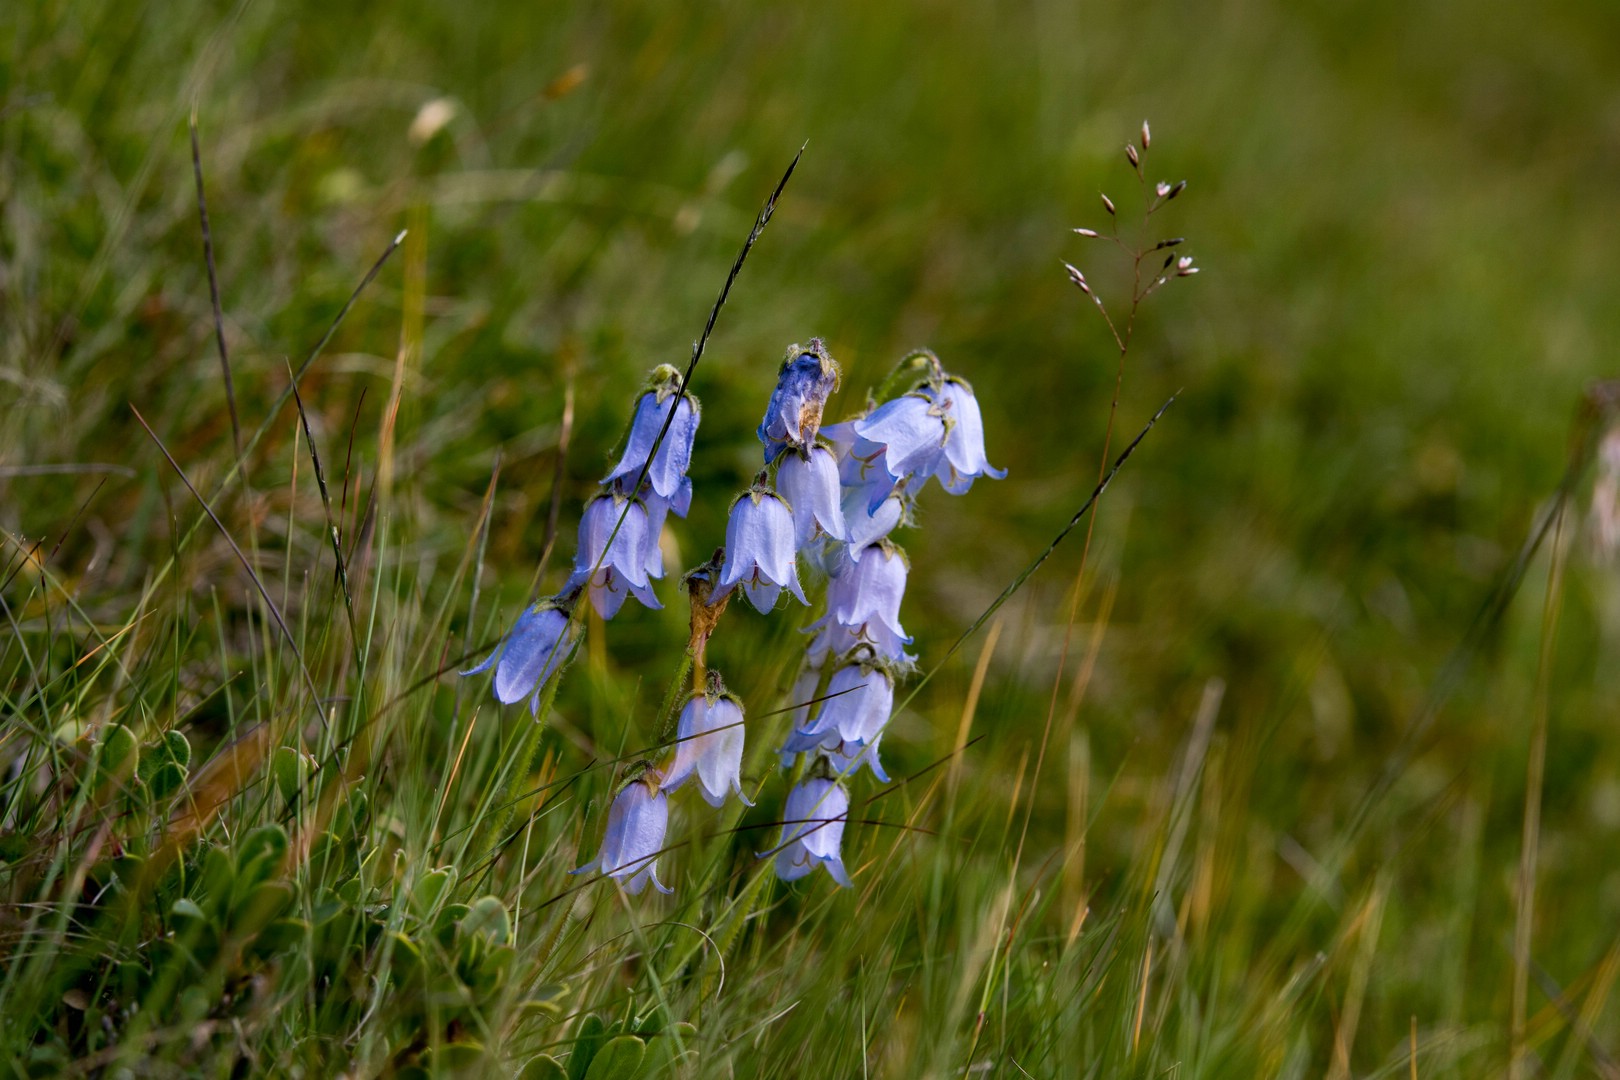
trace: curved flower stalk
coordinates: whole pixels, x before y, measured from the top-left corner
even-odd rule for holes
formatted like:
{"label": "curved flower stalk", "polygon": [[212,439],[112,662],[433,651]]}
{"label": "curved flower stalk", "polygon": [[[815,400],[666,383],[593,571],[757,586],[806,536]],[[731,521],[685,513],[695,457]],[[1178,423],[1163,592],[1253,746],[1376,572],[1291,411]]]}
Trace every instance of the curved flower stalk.
{"label": "curved flower stalk", "polygon": [[[657,610],[662,606],[650,588],[649,567],[655,557],[656,543],[649,535],[647,509],[640,501],[613,494],[602,494],[592,500],[581,519],[573,572],[563,587],[566,594],[588,588],[591,603],[604,619],[611,619],[617,614],[628,594],[646,606]],[[661,557],[657,562],[658,576],[662,575]]]}
{"label": "curved flower stalk", "polygon": [[750,603],[763,614],[772,611],[785,587],[802,603],[809,605],[797,577],[794,523],[791,509],[781,497],[764,487],[762,473],[752,488],[733,502],[728,521],[724,562],[718,586],[726,591],[740,584]]}
{"label": "curved flower stalk", "polygon": [[663,847],[669,820],[668,799],[660,785],[660,777],[656,770],[649,770],[641,776],[630,781],[620,790],[610,808],[606,832],[597,858],[569,873],[576,874],[598,869],[604,876],[615,878],[627,894],[639,894],[649,881],[660,891],[667,894],[673,892],[658,879],[656,870],[657,856]]}
{"label": "curved flower stalk", "polygon": [[495,667],[494,689],[497,699],[504,704],[513,704],[529,694],[531,713],[537,715],[541,693],[547,683],[567,661],[583,629],[572,618],[572,604],[568,600],[554,597],[540,601],[523,612],[511,630],[488,658],[475,667],[459,674],[470,676]]}
{"label": "curved flower stalk", "polygon": [[778,877],[785,881],[792,881],[810,874],[817,865],[824,866],[832,878],[845,888],[852,885],[841,856],[841,845],[849,807],[848,795],[841,786],[826,777],[814,776],[800,783],[788,795],[783,814],[783,829],[780,842],[775,851],[775,867]]}
{"label": "curved flower stalk", "polygon": [[713,807],[720,808],[733,791],[746,806],[754,805],[743,793],[740,775],[744,745],[744,711],[740,700],[726,691],[716,671],[709,671],[707,693],[693,695],[683,708],[677,730],[678,741],[675,757],[663,783],[663,790],[674,791],[695,775],[704,799]]}
{"label": "curved flower stalk", "polygon": [[778,381],[756,433],[764,445],[765,464],[770,464],[789,448],[807,451],[814,446],[826,400],[838,388],[841,375],[840,369],[819,338],[812,338],[808,346],[791,345],[779,371]]}

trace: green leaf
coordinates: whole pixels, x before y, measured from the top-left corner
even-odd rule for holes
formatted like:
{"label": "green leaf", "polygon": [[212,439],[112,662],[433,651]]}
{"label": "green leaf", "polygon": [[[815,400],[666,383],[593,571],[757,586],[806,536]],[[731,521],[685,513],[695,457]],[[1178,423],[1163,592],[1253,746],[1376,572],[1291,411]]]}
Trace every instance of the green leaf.
{"label": "green leaf", "polygon": [[418,914],[425,918],[433,914],[440,902],[446,898],[457,880],[457,870],[452,866],[446,866],[425,872],[418,878],[412,891],[411,899],[414,907]]}
{"label": "green leaf", "polygon": [[549,1055],[541,1054],[529,1060],[518,1073],[516,1080],[567,1080],[568,1074],[557,1060]]}
{"label": "green leaf", "polygon": [[421,951],[409,937],[397,932],[391,932],[389,936],[392,941],[392,969],[396,982],[403,983],[422,977],[425,969]]}
{"label": "green leaf", "polygon": [[469,1039],[461,1039],[453,1042],[442,1044],[426,1056],[431,1071],[436,1073],[442,1070],[458,1071],[471,1068],[484,1062],[486,1057],[485,1047],[479,1042]]}
{"label": "green leaf", "polygon": [[592,1061],[598,1050],[607,1040],[604,1022],[594,1014],[589,1014],[584,1017],[576,1034],[573,1048],[568,1059],[568,1080],[584,1080]]}
{"label": "green leaf", "polygon": [[286,803],[292,803],[301,795],[307,783],[313,758],[291,746],[280,746],[272,754],[270,770],[278,791]]}
{"label": "green leaf", "polygon": [[105,732],[97,756],[97,761],[101,783],[125,781],[135,773],[139,757],[139,747],[137,739],[130,729],[122,725],[110,725]]}
{"label": "green leaf", "polygon": [[484,935],[494,944],[505,944],[509,942],[512,930],[510,917],[504,904],[498,897],[484,896],[474,901],[468,912],[460,922],[463,933]]}
{"label": "green leaf", "polygon": [[237,849],[236,868],[239,888],[250,888],[278,873],[289,845],[287,834],[280,825],[270,824],[253,829],[242,838]]}
{"label": "green leaf", "polygon": [[644,1072],[651,1079],[671,1072],[678,1061],[692,1057],[696,1052],[697,1028],[688,1022],[677,1022],[663,1028],[659,1035],[649,1041],[647,1058],[644,1064]]}
{"label": "green leaf", "polygon": [[232,905],[230,925],[234,932],[245,935],[256,934],[290,906],[294,898],[294,889],[289,883],[281,881],[262,882]]}
{"label": "green leaf", "polygon": [[192,752],[189,742],[184,734],[178,730],[170,730],[162,736],[161,745],[169,760],[178,765],[183,769],[188,769],[192,759]]}
{"label": "green leaf", "polygon": [[146,780],[147,786],[151,798],[155,801],[165,800],[176,793],[184,786],[187,775],[185,768],[173,762],[165,762]]}
{"label": "green leaf", "polygon": [[596,1054],[585,1074],[584,1080],[630,1080],[639,1073],[646,1054],[646,1043],[636,1036],[624,1035],[608,1040]]}

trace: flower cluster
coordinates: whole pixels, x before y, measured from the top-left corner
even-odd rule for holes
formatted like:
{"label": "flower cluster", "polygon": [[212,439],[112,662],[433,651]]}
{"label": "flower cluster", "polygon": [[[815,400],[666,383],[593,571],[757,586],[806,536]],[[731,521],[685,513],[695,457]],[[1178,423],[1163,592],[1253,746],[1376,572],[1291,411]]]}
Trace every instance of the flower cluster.
{"label": "flower cluster", "polygon": [[519,617],[512,629],[484,662],[461,674],[472,675],[494,667],[496,697],[506,705],[530,696],[531,712],[537,716],[542,692],[575,649],[583,628],[573,614],[577,599],[586,591],[593,606],[604,620],[615,617],[628,594],[650,608],[661,608],[650,581],[665,576],[659,539],[668,512],[684,517],[689,510],[692,488],[687,473],[701,409],[694,397],[681,393],[681,373],[669,364],[654,368],[638,400],[623,455],[582,514],[572,572],[558,595],[538,600]]}
{"label": "flower cluster", "polygon": [[[693,780],[704,800],[717,809],[732,795],[752,807],[742,788],[745,708],[704,661],[707,640],[737,590],[762,614],[774,610],[784,591],[808,607],[800,567],[825,575],[822,611],[809,625],[805,660],[792,689],[791,728],[780,748],[785,769],[802,757],[801,779],[787,796],[780,842],[767,853],[783,881],[808,875],[818,863],[842,886],[850,883],[839,852],[850,805],[845,782],[863,766],[887,783],[877,751],[894,705],[896,685],[915,664],[899,615],[910,564],[890,534],[911,521],[915,496],[932,477],[950,494],[963,494],[979,476],[1003,477],[986,459],[979,408],[968,383],[944,371],[934,353],[922,351],[905,356],[889,381],[902,392],[853,420],[822,427],[823,411],[840,381],[840,369],[819,340],[789,348],[759,431],[766,465],[730,506],[724,549],[685,576],[692,612],[688,652],[697,687],[681,707],[673,753],[660,763],[643,762],[615,794],[599,856],[574,872],[596,870],[637,894],[649,882],[666,892],[655,871],[669,825],[668,795]],[[582,515],[573,571],[559,596],[540,601],[524,613],[495,654],[468,674],[495,667],[495,695],[505,704],[531,695],[531,710],[575,646],[580,630],[573,606],[585,593],[604,620],[615,616],[627,595],[658,608],[650,583],[665,576],[658,538],[668,512],[685,517],[692,499],[688,469],[699,416],[698,402],[682,392],[679,372],[660,366],[639,398],[624,453]]]}
{"label": "flower cluster", "polygon": [[[807,873],[819,857],[835,879],[847,884],[835,853],[843,826],[822,825],[828,835],[816,841],[796,831],[794,808],[812,797],[822,819],[846,816],[848,800],[839,784],[865,766],[881,783],[889,780],[877,752],[893,710],[897,682],[911,671],[915,658],[904,650],[911,642],[899,619],[910,564],[891,534],[912,520],[915,497],[932,477],[950,494],[964,494],[980,476],[1004,477],[986,458],[980,409],[968,383],[944,371],[934,353],[921,350],[904,357],[889,382],[902,384],[904,392],[854,419],[820,429],[826,445],[801,445],[801,455],[825,454],[836,469],[842,534],[828,528],[801,543],[801,550],[828,573],[823,614],[806,628],[812,635],[801,670],[791,690],[793,726],[781,748],[784,768],[798,755],[807,755],[806,779],[792,792],[776,868],[784,880]],[[796,372],[791,361],[784,368],[773,407]]]}

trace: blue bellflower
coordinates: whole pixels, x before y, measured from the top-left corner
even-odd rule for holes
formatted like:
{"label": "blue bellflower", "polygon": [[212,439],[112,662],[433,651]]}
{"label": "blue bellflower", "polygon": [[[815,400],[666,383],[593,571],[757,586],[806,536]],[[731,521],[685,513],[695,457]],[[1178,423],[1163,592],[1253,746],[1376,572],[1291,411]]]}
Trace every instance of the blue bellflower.
{"label": "blue bellflower", "polygon": [[814,445],[827,397],[839,387],[840,370],[819,339],[813,339],[806,350],[794,345],[780,369],[778,381],[757,431],[758,436],[765,445],[764,458],[768,465],[788,448],[806,449]]}
{"label": "blue bellflower", "polygon": [[773,609],[784,587],[803,604],[808,604],[797,577],[793,514],[787,503],[776,494],[756,486],[733,502],[728,520],[724,561],[718,585],[722,591],[741,584],[750,604],[763,613]]}
{"label": "blue bellflower", "polygon": [[[860,439],[883,445],[882,461],[885,471],[896,481],[912,475],[921,481],[934,476],[950,494],[965,494],[976,477],[986,475],[999,479],[1007,474],[989,464],[985,454],[981,412],[969,384],[954,376],[946,376],[937,384],[924,386],[881,405],[868,416],[852,422],[853,432]],[[881,485],[865,477],[875,508]],[[851,450],[852,460],[870,460],[863,446]]]}
{"label": "blue bellflower", "polygon": [[[691,483],[686,475],[700,418],[700,403],[690,395],[678,395],[681,374],[670,365],[662,365],[651,374],[648,389],[638,400],[625,448],[618,463],[602,482],[624,495],[646,467],[646,481],[655,495],[684,518],[690,503]],[[661,443],[657,441],[667,420],[670,428]],[[674,421],[668,421],[672,409],[675,413]]]}
{"label": "blue bellflower", "polygon": [[494,689],[497,698],[504,704],[512,704],[531,694],[530,712],[537,715],[541,692],[569,657],[581,629],[570,619],[570,609],[549,598],[526,609],[494,652],[479,665],[460,674],[470,676],[495,667]]}
{"label": "blue bellflower", "polygon": [[950,418],[945,443],[946,470],[936,474],[940,483],[950,494],[959,495],[968,491],[974,479],[982,475],[998,479],[1005,478],[1007,471],[990,466],[986,456],[981,412],[969,383],[954,376],[947,376],[939,396]]}
{"label": "blue bellflower", "polygon": [[674,891],[660,883],[656,873],[656,859],[663,846],[669,820],[668,798],[658,786],[656,773],[650,772],[622,787],[611,806],[605,835],[597,858],[569,873],[578,874],[595,869],[618,880],[625,892],[639,895],[649,880],[660,892],[669,893]]}
{"label": "blue bellflower", "polygon": [[[650,537],[647,509],[639,500],[627,500],[621,496],[605,494],[597,497],[588,504],[580,522],[574,569],[564,587],[564,594],[589,586],[590,602],[605,620],[617,615],[626,595],[633,595],[645,606],[655,609],[662,607],[650,587],[649,566],[657,556],[655,539]],[[655,564],[662,574],[661,558]]]}
{"label": "blue bellflower", "polygon": [[807,453],[790,452],[783,458],[776,477],[777,488],[791,507],[794,522],[796,547],[801,550],[811,545],[818,535],[825,535],[835,540],[845,540],[845,520],[841,503],[839,469],[833,453],[824,446],[813,446]]}
{"label": "blue bellflower", "polygon": [[806,876],[819,864],[825,866],[830,876],[843,887],[852,885],[841,858],[841,844],[849,807],[848,795],[840,786],[828,779],[813,777],[802,782],[789,793],[783,813],[784,821],[781,842],[776,851],[775,868],[779,879],[790,881]]}
{"label": "blue bellflower", "polygon": [[839,466],[840,482],[845,491],[844,508],[847,518],[851,513],[851,502],[857,499],[863,504],[868,515],[875,513],[878,507],[895,489],[898,480],[885,466],[885,445],[863,437],[856,433],[856,425],[863,422],[862,418],[826,426],[821,433],[832,445]]}
{"label": "blue bellflower", "polygon": [[701,793],[709,805],[719,808],[733,790],[745,805],[753,805],[742,792],[740,772],[744,747],[743,709],[739,700],[727,692],[694,695],[683,708],[678,726],[678,743],[674,762],[662,786],[664,790],[675,790],[693,775],[697,776]]}
{"label": "blue bellflower", "polygon": [[851,662],[840,668],[831,678],[817,714],[807,727],[794,731],[787,743],[802,751],[819,744],[834,732],[843,742],[867,745],[874,741],[888,725],[893,704],[894,688],[892,676],[883,668],[858,662]]}

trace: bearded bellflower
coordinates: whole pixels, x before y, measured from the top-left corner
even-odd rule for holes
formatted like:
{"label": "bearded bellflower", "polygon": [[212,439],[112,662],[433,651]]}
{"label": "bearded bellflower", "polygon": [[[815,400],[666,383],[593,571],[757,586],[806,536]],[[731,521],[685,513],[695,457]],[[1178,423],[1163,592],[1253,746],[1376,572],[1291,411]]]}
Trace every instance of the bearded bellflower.
{"label": "bearded bellflower", "polygon": [[826,399],[839,386],[840,370],[819,339],[812,339],[808,347],[792,346],[779,371],[778,381],[757,431],[758,436],[765,445],[764,458],[767,465],[789,448],[807,449],[814,446]]}
{"label": "bearded bellflower", "polygon": [[675,790],[695,775],[704,799],[713,807],[720,808],[733,791],[745,805],[753,805],[742,792],[740,773],[744,747],[743,710],[740,700],[725,691],[716,674],[711,669],[709,692],[692,696],[683,708],[678,725],[678,742],[674,761],[662,785],[664,790]]}
{"label": "bearded bellflower", "polygon": [[838,465],[831,450],[823,446],[813,446],[804,451],[792,450],[783,456],[776,478],[776,487],[791,509],[794,522],[796,547],[803,551],[821,534],[839,541],[846,539],[845,519],[842,507]]}
{"label": "bearded bellflower", "polygon": [[650,587],[648,568],[653,556],[649,549],[653,542],[648,533],[648,514],[641,501],[605,493],[590,501],[581,519],[573,572],[564,586],[564,594],[588,587],[591,603],[604,619],[613,619],[627,595],[633,595],[645,606],[655,609],[662,607]]}
{"label": "bearded bellflower", "polygon": [[541,692],[569,657],[580,631],[570,618],[571,605],[555,597],[542,601],[525,610],[494,652],[479,665],[461,674],[467,677],[495,667],[494,691],[499,701],[509,705],[531,695],[531,712],[537,715]]}
{"label": "bearded bellflower", "polygon": [[763,614],[773,609],[784,587],[803,604],[809,604],[798,582],[793,512],[783,499],[757,481],[755,486],[733,501],[727,526],[724,562],[718,586],[725,590],[741,585],[750,603]]}
{"label": "bearded bellflower", "polygon": [[815,746],[834,732],[844,742],[867,744],[880,735],[888,723],[893,704],[894,686],[892,675],[882,666],[856,661],[841,667],[833,674],[817,713],[806,728],[794,732],[789,742],[801,743],[808,739]]}
{"label": "bearded bellflower", "polygon": [[960,495],[968,491],[974,479],[984,475],[998,480],[1006,477],[1006,471],[991,466],[986,457],[981,412],[970,385],[959,377],[947,375],[938,395],[950,420],[945,440],[946,470],[934,474],[949,494]]}
{"label": "bearded bellflower", "polygon": [[[896,481],[912,475],[920,482],[934,476],[950,494],[964,494],[979,475],[1002,479],[1007,473],[990,465],[985,454],[982,417],[970,385],[957,377],[946,375],[881,405],[869,415],[853,422],[853,432],[860,439],[883,445],[882,463],[886,472]],[[868,479],[867,487],[874,510],[880,497],[881,486]]]}
{"label": "bearded bellflower", "polygon": [[622,494],[630,494],[629,489],[646,468],[646,487],[664,506],[684,518],[690,506],[691,482],[687,476],[701,409],[696,397],[679,394],[681,373],[671,365],[661,365],[650,374],[646,390],[638,399],[626,445],[618,463],[602,482]]}
{"label": "bearded bellflower", "polygon": [[627,894],[640,894],[649,880],[660,892],[669,893],[674,891],[660,883],[656,873],[656,858],[663,847],[669,820],[668,798],[659,787],[657,772],[650,772],[626,784],[615,798],[610,808],[605,835],[597,858],[569,873],[578,874],[597,869],[605,876],[615,878]]}
{"label": "bearded bellflower", "polygon": [[841,885],[847,887],[852,885],[841,858],[841,845],[849,807],[848,795],[837,783],[822,777],[812,777],[803,781],[788,794],[783,814],[783,830],[780,844],[776,850],[775,867],[778,877],[785,881],[792,881],[811,873],[818,864],[825,866],[830,876]]}

